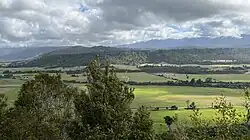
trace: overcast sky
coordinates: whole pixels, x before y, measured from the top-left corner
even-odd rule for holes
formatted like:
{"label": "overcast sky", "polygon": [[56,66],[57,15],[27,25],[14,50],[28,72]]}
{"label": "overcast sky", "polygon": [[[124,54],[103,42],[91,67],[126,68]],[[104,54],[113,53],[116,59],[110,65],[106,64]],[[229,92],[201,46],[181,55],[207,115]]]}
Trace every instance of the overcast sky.
{"label": "overcast sky", "polygon": [[243,34],[250,34],[250,0],[0,0],[0,47],[13,46],[42,46],[51,45],[55,46],[60,45],[74,45],[79,44],[87,46],[100,45],[112,45],[132,43],[140,41],[145,41],[153,39],[171,39],[226,36],[239,37]]}

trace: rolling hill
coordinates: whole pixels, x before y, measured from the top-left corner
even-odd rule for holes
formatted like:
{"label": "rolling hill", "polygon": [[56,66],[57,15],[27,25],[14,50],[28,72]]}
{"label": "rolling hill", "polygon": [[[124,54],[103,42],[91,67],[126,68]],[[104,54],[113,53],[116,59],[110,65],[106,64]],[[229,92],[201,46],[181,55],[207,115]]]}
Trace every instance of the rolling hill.
{"label": "rolling hill", "polygon": [[191,49],[183,49],[161,50],[162,49],[156,50],[130,49],[119,48],[98,46],[99,47],[87,47],[75,46],[53,51],[49,53],[44,54],[34,59],[16,63],[12,63],[10,66],[15,67],[32,67],[36,66],[40,67],[55,66],[62,66],[66,67],[87,65],[89,62],[91,60],[98,55],[102,60],[109,60],[112,64],[117,64],[136,65],[144,63],[160,63],[162,62],[174,64],[196,64],[225,63],[223,62],[217,62],[217,60],[232,60],[235,62],[226,62],[229,63],[238,63],[236,64],[250,63],[250,48],[211,48],[199,49],[195,48]]}

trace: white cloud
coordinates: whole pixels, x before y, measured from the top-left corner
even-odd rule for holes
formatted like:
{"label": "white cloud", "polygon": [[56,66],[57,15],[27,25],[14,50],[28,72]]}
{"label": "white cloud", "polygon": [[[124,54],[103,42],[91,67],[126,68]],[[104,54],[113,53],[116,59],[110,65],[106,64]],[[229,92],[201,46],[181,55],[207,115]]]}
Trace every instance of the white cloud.
{"label": "white cloud", "polygon": [[24,46],[28,45],[32,46],[61,45],[71,45],[80,44],[88,46],[95,45],[109,45],[124,44],[155,39],[174,39],[204,37],[215,37],[226,36],[239,37],[243,34],[249,34],[250,20],[249,16],[250,12],[250,0],[184,0],[159,0],[157,1],[149,0],[62,0],[0,0],[0,46]]}

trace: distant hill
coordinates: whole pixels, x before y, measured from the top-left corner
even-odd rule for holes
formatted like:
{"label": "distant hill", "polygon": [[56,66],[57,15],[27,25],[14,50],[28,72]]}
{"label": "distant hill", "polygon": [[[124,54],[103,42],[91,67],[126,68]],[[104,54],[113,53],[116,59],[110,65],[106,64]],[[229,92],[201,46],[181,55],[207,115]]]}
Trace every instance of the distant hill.
{"label": "distant hill", "polygon": [[74,46],[76,47],[70,47],[63,49],[53,51],[49,53],[44,54],[34,59],[16,63],[11,64],[12,67],[28,67],[39,66],[37,67],[58,66],[70,67],[73,66],[83,66],[88,64],[92,59],[98,55],[102,60],[109,60],[113,64],[137,65],[144,63],[158,63],[183,64],[214,64],[227,63],[242,64],[246,63],[250,64],[250,48],[205,48],[173,49],[168,50],[164,49],[157,49],[153,50],[139,49],[129,49],[110,47],[106,47],[100,46],[87,48],[89,47]]}
{"label": "distant hill", "polygon": [[3,56],[7,55],[11,53],[14,53],[19,52],[25,49],[23,48],[0,48],[0,57]]}
{"label": "distant hill", "polygon": [[50,52],[55,50],[62,49],[58,47],[23,47],[21,48],[0,48],[0,60],[3,61],[8,61],[21,60],[30,59],[38,56],[42,54]]}
{"label": "distant hill", "polygon": [[250,35],[242,35],[241,38],[227,37],[210,38],[206,37],[194,38],[172,39],[158,40],[153,40],[131,44],[125,45],[120,45],[119,47],[135,48],[140,49],[138,48],[157,49],[167,49],[186,48],[243,48],[250,47]]}
{"label": "distant hill", "polygon": [[72,47],[67,47],[63,49],[53,51],[47,54],[48,55],[60,55],[69,54],[67,55],[72,54],[80,54],[95,53],[108,52],[121,51],[128,50],[124,48],[110,47],[99,46],[89,47],[78,46],[74,46]]}

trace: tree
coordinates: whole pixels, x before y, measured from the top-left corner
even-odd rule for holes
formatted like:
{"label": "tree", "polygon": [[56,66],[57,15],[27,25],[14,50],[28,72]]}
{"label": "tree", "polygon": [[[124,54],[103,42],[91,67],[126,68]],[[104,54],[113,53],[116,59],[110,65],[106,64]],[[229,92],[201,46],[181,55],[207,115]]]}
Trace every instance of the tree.
{"label": "tree", "polygon": [[7,105],[6,100],[7,102],[7,99],[5,95],[4,94],[0,94],[0,119],[4,113],[5,113]]}
{"label": "tree", "polygon": [[164,117],[165,123],[167,127],[171,132],[171,129],[172,131],[171,126],[174,121],[174,119],[173,118],[169,116],[166,116]]}
{"label": "tree", "polygon": [[[141,138],[139,135],[147,136],[149,140],[153,134],[145,134],[151,132],[151,123],[148,117],[148,115],[143,108],[139,109],[137,113],[133,116],[130,105],[134,98],[134,94],[133,93],[134,89],[127,86],[121,81],[119,79],[113,69],[111,69],[107,63],[105,66],[103,71],[97,58],[96,60],[92,61],[87,68],[87,80],[88,82],[87,86],[87,90],[76,97],[74,102],[76,109],[76,118],[71,124],[68,128],[69,136],[73,139],[82,139],[89,140],[108,139],[112,140],[125,139],[134,139],[134,136],[138,136],[135,138]],[[147,121],[144,125],[143,121]]]}
{"label": "tree", "polygon": [[29,81],[22,85],[21,89],[19,92],[18,98],[15,102],[15,106],[7,112],[7,119],[4,125],[9,127],[1,128],[5,139],[67,139],[66,127],[69,123],[69,120],[74,117],[74,111],[73,98],[78,93],[77,89],[66,85],[61,81],[61,77],[59,75],[51,76],[48,74],[40,74],[35,76],[34,80]]}
{"label": "tree", "polygon": [[[1,125],[4,124],[2,122],[4,121],[6,112],[7,110],[7,102],[6,104],[7,99],[4,94],[0,94],[0,128],[5,127]],[[2,134],[1,133],[0,131],[0,138]]]}
{"label": "tree", "polygon": [[209,77],[208,76],[205,80],[206,83],[210,83],[213,82],[213,78]]}
{"label": "tree", "polygon": [[195,102],[192,102],[189,107],[189,108],[194,109],[196,109],[196,105]]}
{"label": "tree", "polygon": [[192,78],[190,82],[191,85],[194,85],[196,83],[195,78]]}
{"label": "tree", "polygon": [[129,139],[134,140],[150,140],[154,139],[154,135],[153,122],[150,118],[150,113],[146,110],[147,109],[143,106],[138,109],[138,111],[134,114],[133,118],[133,122],[131,130],[131,133]]}
{"label": "tree", "polygon": [[195,82],[199,85],[201,85],[203,81],[200,79],[199,79]]}

